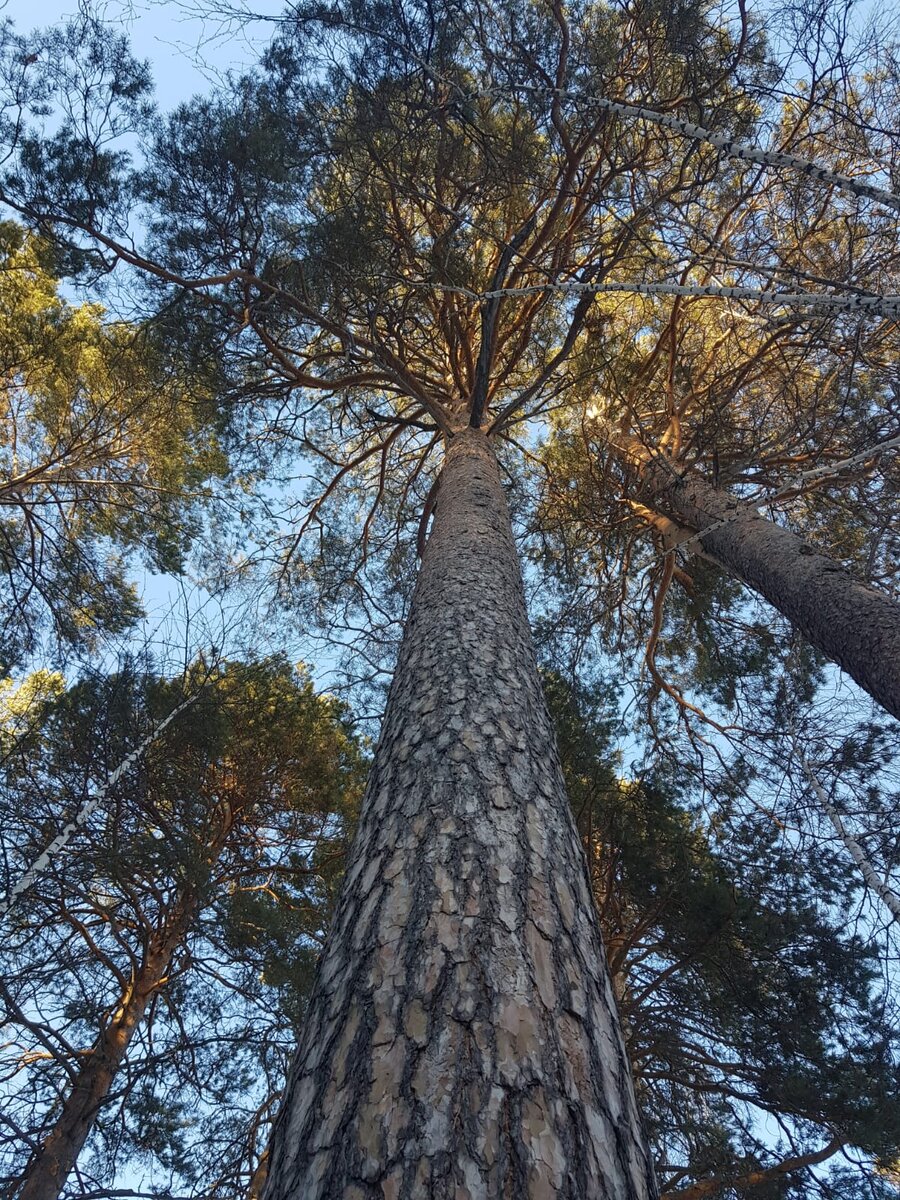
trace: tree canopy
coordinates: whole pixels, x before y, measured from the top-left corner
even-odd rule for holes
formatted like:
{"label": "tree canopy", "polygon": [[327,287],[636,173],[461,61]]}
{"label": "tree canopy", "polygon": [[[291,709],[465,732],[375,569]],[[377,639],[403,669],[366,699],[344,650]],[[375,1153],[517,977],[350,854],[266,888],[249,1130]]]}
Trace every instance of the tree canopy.
{"label": "tree canopy", "polygon": [[142,611],[126,566],[136,550],[155,571],[179,572],[199,524],[209,483],[229,470],[226,446],[227,417],[202,370],[166,353],[153,330],[109,320],[98,303],[73,304],[60,297],[50,244],[9,222],[0,227],[0,354],[3,366],[2,592],[4,613],[0,637],[0,662],[6,671],[40,652],[48,637],[50,653],[81,645],[92,650],[103,633],[120,633],[134,623]]}
{"label": "tree canopy", "polygon": [[10,873],[41,850],[66,815],[97,787],[153,722],[166,715],[186,691],[197,698],[112,789],[76,844],[53,860],[9,915],[4,950],[4,1004],[10,1036],[3,1053],[3,1076],[9,1102],[2,1142],[5,1186],[13,1185],[60,1114],[58,1105],[89,1058],[86,1049],[122,1019],[152,967],[154,947],[169,943],[168,962],[149,986],[149,1008],[99,1106],[87,1154],[79,1160],[79,1187],[100,1186],[127,1162],[149,1163],[183,1187],[233,1196],[266,1148],[267,1130],[332,898],[364,771],[365,753],[338,701],[317,695],[304,671],[273,660],[194,667],[183,679],[161,678],[140,661],[112,676],[85,679],[65,690],[45,679],[26,683],[18,712],[30,711],[30,727],[6,753],[3,801],[4,852]]}

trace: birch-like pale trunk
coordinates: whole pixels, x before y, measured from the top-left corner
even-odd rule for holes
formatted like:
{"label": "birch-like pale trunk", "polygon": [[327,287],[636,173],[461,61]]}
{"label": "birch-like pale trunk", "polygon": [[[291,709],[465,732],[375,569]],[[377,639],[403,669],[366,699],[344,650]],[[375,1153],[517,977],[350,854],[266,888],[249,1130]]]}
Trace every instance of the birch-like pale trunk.
{"label": "birch-like pale trunk", "polygon": [[821,808],[828,818],[838,837],[858,868],[867,886],[885,905],[896,920],[900,921],[900,896],[890,888],[886,882],[877,872],[857,839],[848,828],[839,812],[831,802],[825,790],[820,783],[813,769],[794,740],[794,751]]}
{"label": "birch-like pale trunk", "polygon": [[639,1119],[583,856],[569,807],[527,622],[521,576],[496,460],[485,433],[471,428],[453,436],[447,451],[431,537],[427,543],[349,867],[273,1138],[265,1200],[647,1200],[658,1195]]}
{"label": "birch-like pale trunk", "polygon": [[652,507],[690,532],[695,532],[703,549],[781,612],[806,639],[845,671],[893,716],[900,718],[900,605],[884,594],[859,582],[842,566],[788,530],[761,516],[749,505],[694,476],[676,477],[661,464],[648,463],[644,476]]}
{"label": "birch-like pale trunk", "polygon": [[177,716],[194,703],[201,693],[197,691],[174,709],[123,759],[96,793],[83,803],[72,820],[67,823],[19,878],[4,897],[0,898],[0,919],[6,915],[42,873],[46,871],[56,857],[68,844],[73,835],[83,827],[91,815],[103,804],[113,787]]}

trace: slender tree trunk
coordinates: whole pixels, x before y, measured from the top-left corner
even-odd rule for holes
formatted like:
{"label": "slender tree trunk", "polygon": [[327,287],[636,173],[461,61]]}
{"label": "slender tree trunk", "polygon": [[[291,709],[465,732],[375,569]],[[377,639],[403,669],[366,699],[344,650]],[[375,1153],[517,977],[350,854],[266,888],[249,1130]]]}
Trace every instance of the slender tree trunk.
{"label": "slender tree trunk", "polygon": [[151,998],[167,975],[172,956],[185,935],[195,913],[187,911],[163,939],[151,945],[130,988],[84,1061],[67,1096],[55,1125],[27,1170],[18,1200],[57,1200],[75,1164],[124,1060],[130,1043],[144,1016]]}
{"label": "slender tree trunk", "polygon": [[759,515],[753,508],[694,476],[676,478],[660,464],[648,463],[644,475],[652,507],[687,529],[699,533],[701,547],[779,610],[806,639],[841,667],[888,712],[900,719],[900,606],[889,597],[855,580],[848,571],[794,534]]}
{"label": "slender tree trunk", "polygon": [[840,840],[859,869],[866,884],[882,901],[896,920],[900,921],[900,896],[890,888],[877,872],[860,844],[847,827],[841,815],[831,802],[809,763],[794,740],[794,750],[820,806],[827,816]]}
{"label": "slender tree trunk", "polygon": [[468,428],[450,441],[431,535],[425,553],[345,883],[272,1144],[265,1200],[651,1200],[657,1193],[638,1115],[581,849],[571,816],[528,630],[521,579],[496,461],[484,432]]}

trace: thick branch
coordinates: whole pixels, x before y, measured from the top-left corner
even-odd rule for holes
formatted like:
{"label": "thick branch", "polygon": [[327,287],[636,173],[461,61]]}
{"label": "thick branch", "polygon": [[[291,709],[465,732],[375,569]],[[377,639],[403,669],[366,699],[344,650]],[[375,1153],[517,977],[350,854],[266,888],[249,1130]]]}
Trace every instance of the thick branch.
{"label": "thick branch", "polygon": [[801,1169],[821,1163],[834,1155],[845,1143],[845,1139],[839,1135],[835,1135],[830,1142],[818,1151],[790,1157],[771,1167],[752,1171],[737,1177],[721,1178],[717,1176],[703,1180],[677,1191],[663,1193],[660,1200],[700,1200],[704,1197],[716,1194],[728,1189],[741,1191],[767,1183]]}
{"label": "thick branch", "polygon": [[471,402],[470,427],[480,428],[484,414],[490,377],[490,369],[494,353],[496,327],[502,296],[502,285],[514,256],[535,227],[536,217],[534,213],[504,248],[492,282],[491,294],[486,294],[487,301],[482,310],[481,345],[477,362]]}

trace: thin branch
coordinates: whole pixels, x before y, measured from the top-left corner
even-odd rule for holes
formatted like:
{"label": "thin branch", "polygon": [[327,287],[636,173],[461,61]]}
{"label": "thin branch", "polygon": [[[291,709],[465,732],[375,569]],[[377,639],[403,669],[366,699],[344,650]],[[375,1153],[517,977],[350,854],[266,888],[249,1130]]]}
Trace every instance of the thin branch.
{"label": "thin branch", "polygon": [[792,733],[791,738],[795,755],[803,770],[820,806],[828,818],[845,848],[858,867],[867,885],[882,901],[892,914],[895,920],[900,920],[900,897],[879,876],[858,841],[847,828],[841,816],[829,799]]}
{"label": "thin branch", "polygon": [[494,355],[496,325],[503,293],[502,285],[514,256],[534,229],[538,216],[534,213],[504,248],[493,279],[491,292],[485,294],[482,315],[481,344],[477,362],[471,402],[470,427],[480,428],[487,400],[491,365]]}

